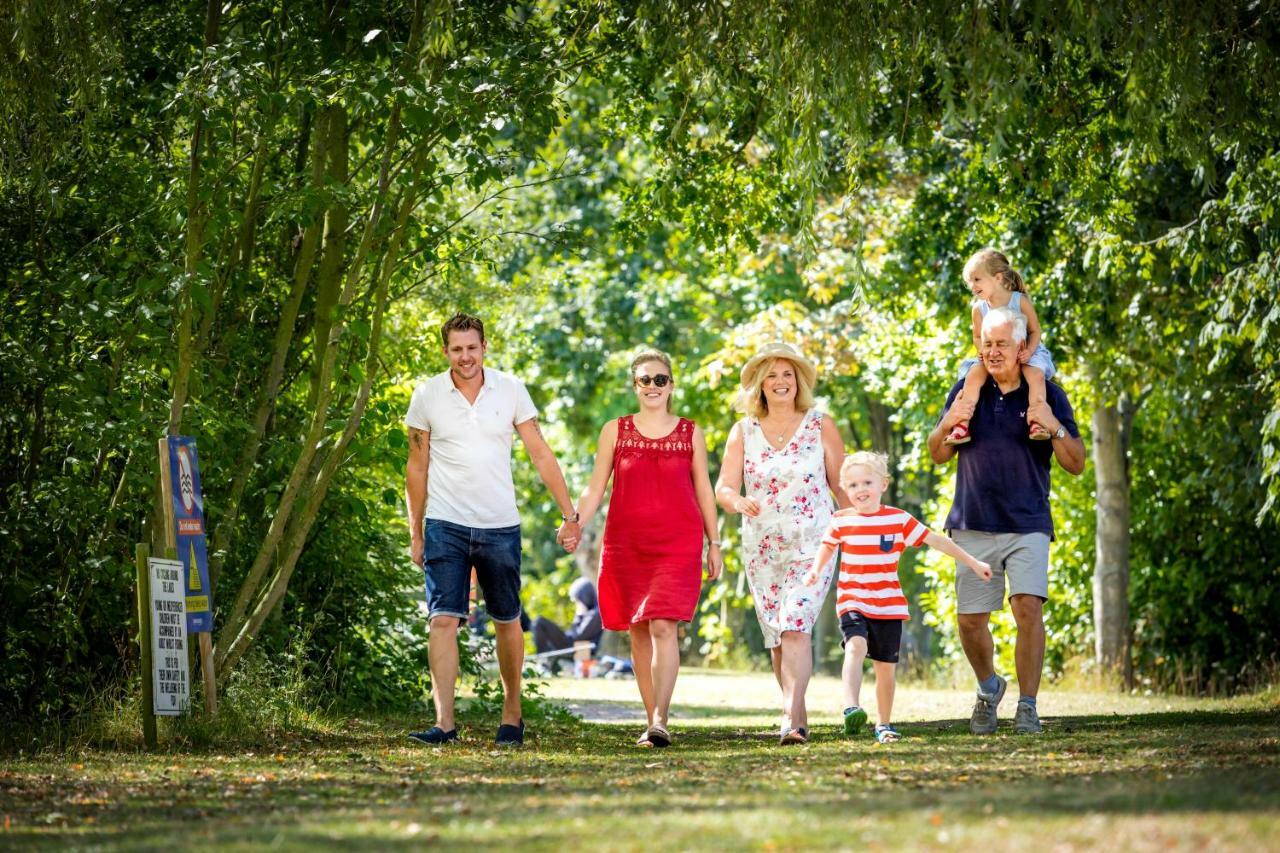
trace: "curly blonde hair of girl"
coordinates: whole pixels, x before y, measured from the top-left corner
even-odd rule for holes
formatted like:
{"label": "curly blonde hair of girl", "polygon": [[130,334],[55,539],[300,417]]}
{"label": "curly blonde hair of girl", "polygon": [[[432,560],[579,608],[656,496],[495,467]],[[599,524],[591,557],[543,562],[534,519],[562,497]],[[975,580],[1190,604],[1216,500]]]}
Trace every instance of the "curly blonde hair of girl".
{"label": "curly blonde hair of girl", "polygon": [[1023,293],[1028,292],[1025,283],[1019,272],[1012,267],[1007,257],[1001,252],[993,248],[988,247],[980,250],[971,256],[965,264],[963,274],[965,281],[969,279],[970,272],[977,269],[986,274],[998,278],[1007,290]]}
{"label": "curly blonde hair of girl", "polygon": [[672,390],[667,399],[666,409],[669,414],[674,412],[673,398],[674,394],[674,373],[670,357],[661,351],[654,349],[646,349],[637,353],[631,362],[630,373],[632,384],[635,385],[638,368],[648,362],[657,361],[664,365],[671,377],[671,385],[669,386]]}

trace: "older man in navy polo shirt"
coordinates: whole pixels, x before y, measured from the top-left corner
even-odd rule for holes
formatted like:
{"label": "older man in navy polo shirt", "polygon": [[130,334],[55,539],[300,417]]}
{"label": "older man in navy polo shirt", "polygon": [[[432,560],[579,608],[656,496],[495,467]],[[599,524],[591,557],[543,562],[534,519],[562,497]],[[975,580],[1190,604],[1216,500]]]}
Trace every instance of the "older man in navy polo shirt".
{"label": "older man in navy polo shirt", "polygon": [[[964,384],[958,381],[948,394],[947,410],[927,439],[931,458],[940,465],[959,455],[955,496],[945,525],[954,542],[993,567],[993,579],[984,581],[958,565],[956,573],[958,623],[962,645],[980,686],[969,727],[974,734],[991,734],[997,730],[997,709],[1008,685],[993,666],[993,640],[988,625],[990,613],[1003,608],[1006,586],[1017,629],[1015,656],[1020,697],[1014,721],[1016,733],[1041,732],[1036,702],[1045,648],[1043,605],[1048,596],[1049,544],[1054,534],[1049,502],[1052,459],[1073,476],[1084,470],[1085,454],[1068,397],[1056,383],[1047,383],[1047,401],[1029,409],[1028,386],[1021,375],[1022,355],[1026,348],[1026,323],[1023,314],[1003,308],[990,310],[982,325],[981,359],[990,376],[975,405],[957,397]],[[962,446],[943,444],[952,427],[968,419],[973,440]],[[1052,436],[1048,442],[1028,438],[1028,419],[1043,425]]]}

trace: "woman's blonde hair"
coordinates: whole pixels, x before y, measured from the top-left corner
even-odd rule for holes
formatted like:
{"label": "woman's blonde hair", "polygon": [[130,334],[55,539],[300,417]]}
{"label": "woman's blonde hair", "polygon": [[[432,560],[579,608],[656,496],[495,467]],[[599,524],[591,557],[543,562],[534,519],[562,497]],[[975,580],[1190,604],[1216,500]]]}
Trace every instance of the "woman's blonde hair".
{"label": "woman's blonde hair", "polygon": [[671,377],[671,392],[667,399],[667,413],[674,413],[673,399],[674,391],[674,373],[670,357],[663,352],[655,349],[646,349],[638,352],[631,362],[630,371],[631,380],[634,388],[638,368],[644,364],[654,361],[662,363],[666,368]]}
{"label": "woman's blonde hair", "polygon": [[969,258],[964,267],[963,274],[966,283],[972,270],[979,269],[985,274],[997,277],[1005,289],[1026,294],[1027,290],[1024,280],[1017,270],[1013,268],[1005,255],[996,249],[988,247],[977,252]]}
{"label": "woman's blonde hair", "polygon": [[778,361],[786,361],[791,364],[796,381],[795,409],[801,412],[806,412],[815,405],[813,385],[807,381],[805,374],[798,365],[783,357],[760,360],[747,376],[735,402],[734,408],[745,415],[760,418],[768,414],[768,404],[762,388],[763,383],[769,372]]}
{"label": "woman's blonde hair", "polygon": [[855,467],[865,467],[877,475],[886,479],[890,478],[888,467],[888,455],[882,453],[867,451],[857,451],[846,456],[841,466],[840,473],[840,482],[843,486],[846,482],[848,472]]}

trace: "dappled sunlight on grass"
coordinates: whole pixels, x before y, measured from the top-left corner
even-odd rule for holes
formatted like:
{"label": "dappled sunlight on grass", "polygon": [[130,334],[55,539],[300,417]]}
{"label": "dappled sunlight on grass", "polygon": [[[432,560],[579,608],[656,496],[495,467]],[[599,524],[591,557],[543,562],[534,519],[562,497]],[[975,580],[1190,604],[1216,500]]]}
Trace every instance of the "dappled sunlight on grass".
{"label": "dappled sunlight on grass", "polygon": [[[1006,711],[997,735],[981,739],[967,734],[967,695],[902,688],[902,742],[886,748],[869,738],[843,739],[829,706],[814,714],[811,744],[783,749],[773,739],[772,676],[688,672],[676,687],[682,714],[673,720],[674,746],[651,751],[631,745],[640,727],[633,721],[532,726],[524,750],[496,749],[491,720],[462,716],[462,743],[436,750],[405,741],[404,733],[424,721],[402,717],[343,719],[302,739],[282,737],[272,748],[223,746],[192,752],[170,745],[160,754],[95,749],[8,759],[0,772],[0,844],[114,847],[172,844],[390,849],[436,843],[551,849],[581,846],[615,849],[827,848],[980,845],[1001,849],[1025,848],[1028,839],[1056,839],[1065,848],[1103,845],[1142,849],[1263,848],[1280,830],[1280,711],[1268,698],[1205,702],[1046,692],[1046,733],[1032,738],[1013,735]],[[633,710],[635,683],[557,679],[548,683],[547,694],[589,707]],[[819,680],[812,697],[828,703],[834,682]]]}

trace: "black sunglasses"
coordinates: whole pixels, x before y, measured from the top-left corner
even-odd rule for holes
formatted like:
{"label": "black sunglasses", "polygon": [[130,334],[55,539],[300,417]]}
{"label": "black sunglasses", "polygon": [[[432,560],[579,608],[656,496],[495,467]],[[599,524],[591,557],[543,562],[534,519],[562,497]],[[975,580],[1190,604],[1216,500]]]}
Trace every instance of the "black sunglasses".
{"label": "black sunglasses", "polygon": [[659,374],[652,376],[644,375],[635,377],[635,382],[646,387],[653,385],[659,388],[664,388],[671,380],[671,376],[664,374]]}

